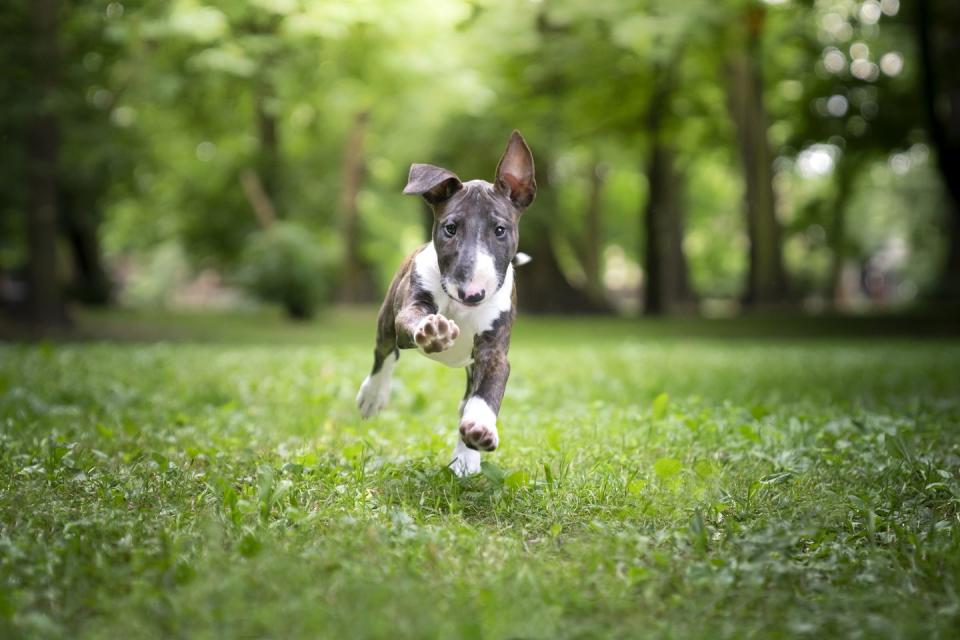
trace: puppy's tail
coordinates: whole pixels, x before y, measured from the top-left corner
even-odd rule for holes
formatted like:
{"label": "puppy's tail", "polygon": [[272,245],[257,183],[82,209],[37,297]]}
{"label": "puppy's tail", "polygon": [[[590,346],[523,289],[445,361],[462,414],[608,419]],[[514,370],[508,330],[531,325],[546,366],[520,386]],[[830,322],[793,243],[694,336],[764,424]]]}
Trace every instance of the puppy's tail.
{"label": "puppy's tail", "polygon": [[527,254],[522,252],[518,252],[515,256],[512,262],[515,267],[519,267],[527,264],[532,261],[532,257]]}

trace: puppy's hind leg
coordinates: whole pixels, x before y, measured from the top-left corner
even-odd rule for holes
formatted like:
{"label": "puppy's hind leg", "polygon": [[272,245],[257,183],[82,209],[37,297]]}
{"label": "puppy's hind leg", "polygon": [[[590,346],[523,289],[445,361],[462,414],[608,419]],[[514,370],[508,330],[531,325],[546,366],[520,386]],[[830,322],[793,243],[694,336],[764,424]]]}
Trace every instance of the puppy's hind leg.
{"label": "puppy's hind leg", "polygon": [[374,352],[374,362],[371,372],[362,383],[357,396],[356,402],[361,414],[364,419],[372,417],[381,411],[386,405],[389,399],[390,389],[393,369],[399,357],[399,351],[396,344],[395,334],[384,330],[382,321],[378,326],[377,342]]}

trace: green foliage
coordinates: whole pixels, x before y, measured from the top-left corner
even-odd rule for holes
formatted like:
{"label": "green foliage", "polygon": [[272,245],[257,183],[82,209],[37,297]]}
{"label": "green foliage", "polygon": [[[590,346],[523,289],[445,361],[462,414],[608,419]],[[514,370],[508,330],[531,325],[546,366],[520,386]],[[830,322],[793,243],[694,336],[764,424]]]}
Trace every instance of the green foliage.
{"label": "green foliage", "polygon": [[291,223],[277,222],[266,229],[252,234],[242,259],[243,267],[238,276],[240,284],[253,295],[263,301],[282,305],[291,318],[304,319],[312,317],[319,308],[329,301],[334,276],[340,257],[332,241],[324,241],[301,226]]}
{"label": "green foliage", "polygon": [[[825,338],[772,339],[784,327],[753,324],[734,340],[689,338],[718,330],[700,322],[677,328],[615,321],[523,321],[510,349],[513,371],[501,415],[502,445],[475,478],[456,480],[445,468],[453,442],[463,374],[404,352],[390,407],[378,418],[361,423],[352,404],[357,385],[368,370],[372,316],[342,316],[333,324],[289,326],[272,319],[154,318],[187,343],[0,345],[0,630],[5,637],[281,637],[406,638],[607,637],[686,638],[801,637],[951,637],[960,623],[957,595],[960,578],[960,438],[960,346],[955,339],[894,340],[862,332],[854,343]],[[249,342],[198,344],[197,340],[252,335],[246,322],[260,330]],[[263,345],[284,331],[288,343]]]}
{"label": "green foliage", "polygon": [[[681,176],[686,229],[684,247],[693,288],[704,297],[733,297],[742,293],[749,251],[743,212],[744,187],[727,104],[730,56],[741,50],[748,25],[762,29],[758,52],[771,144],[777,157],[775,183],[787,266],[802,293],[829,293],[832,259],[839,254],[860,266],[892,244],[904,245],[916,259],[902,268],[905,287],[921,290],[935,279],[943,248],[943,199],[925,138],[917,83],[921,68],[906,3],[835,0],[812,2],[553,0],[546,2],[428,0],[351,2],[100,0],[62,5],[58,107],[62,134],[60,178],[81,217],[98,225],[107,256],[148,263],[156,245],[175,243],[192,265],[233,271],[257,222],[240,180],[247,171],[257,171],[278,218],[320,233],[343,228],[344,159],[358,113],[369,116],[361,143],[363,176],[354,199],[360,220],[356,254],[370,264],[384,287],[400,258],[425,238],[425,217],[417,200],[399,196],[409,162],[443,163],[466,177],[490,177],[505,137],[514,126],[522,129],[536,154],[541,193],[524,220],[523,243],[547,234],[568,280],[581,285],[588,254],[642,264],[641,215],[648,199],[646,155],[655,134],[671,149]],[[31,3],[15,0],[0,19],[0,64],[12,81],[0,89],[0,136],[8,143],[0,163],[0,267],[11,272],[24,262],[24,220],[29,204],[28,155],[20,140],[36,107],[31,84]],[[814,145],[831,145],[834,166],[821,175],[804,174],[802,155]],[[606,176],[599,188],[600,227],[595,235],[585,233],[595,172]],[[670,89],[656,132],[648,120],[657,86]],[[911,158],[892,181],[866,178],[886,170],[892,153]],[[907,201],[912,215],[891,216]]]}

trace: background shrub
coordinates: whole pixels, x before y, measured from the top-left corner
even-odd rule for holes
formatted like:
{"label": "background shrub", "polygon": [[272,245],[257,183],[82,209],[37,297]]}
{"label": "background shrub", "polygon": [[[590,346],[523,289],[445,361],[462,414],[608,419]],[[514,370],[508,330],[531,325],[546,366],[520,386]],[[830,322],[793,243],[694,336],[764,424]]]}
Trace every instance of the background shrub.
{"label": "background shrub", "polygon": [[263,302],[281,304],[290,318],[305,319],[312,317],[318,309],[330,301],[339,251],[331,240],[320,237],[298,224],[278,221],[267,229],[252,234],[243,253],[239,282],[246,291]]}

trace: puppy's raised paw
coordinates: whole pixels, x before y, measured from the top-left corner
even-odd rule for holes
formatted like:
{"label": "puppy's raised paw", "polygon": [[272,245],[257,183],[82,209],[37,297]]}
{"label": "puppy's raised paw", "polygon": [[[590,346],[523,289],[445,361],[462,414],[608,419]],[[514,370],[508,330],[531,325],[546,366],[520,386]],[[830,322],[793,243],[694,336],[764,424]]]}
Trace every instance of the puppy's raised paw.
{"label": "puppy's raised paw", "polygon": [[459,431],[462,442],[471,450],[492,451],[497,448],[499,441],[496,425],[496,416],[488,405],[482,398],[475,396],[469,399],[465,405],[459,427]]}
{"label": "puppy's raised paw", "polygon": [[414,339],[418,347],[425,353],[436,353],[449,349],[460,335],[460,330],[455,322],[439,314],[431,314],[424,317],[419,324],[414,334]]}

